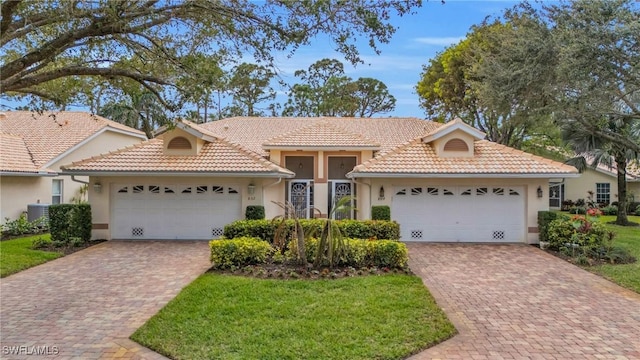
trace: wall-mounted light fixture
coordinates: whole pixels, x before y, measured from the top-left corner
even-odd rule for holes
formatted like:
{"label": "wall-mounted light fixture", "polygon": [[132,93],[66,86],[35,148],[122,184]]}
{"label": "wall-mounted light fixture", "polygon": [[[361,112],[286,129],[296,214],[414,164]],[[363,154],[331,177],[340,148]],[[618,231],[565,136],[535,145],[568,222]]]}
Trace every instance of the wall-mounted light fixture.
{"label": "wall-mounted light fixture", "polygon": [[542,186],[538,186],[537,191],[537,196],[538,198],[542,198],[543,196],[543,191],[541,187]]}
{"label": "wall-mounted light fixture", "polygon": [[299,162],[298,168],[301,169],[303,169],[303,163],[301,162]]}
{"label": "wall-mounted light fixture", "polygon": [[248,188],[247,186],[248,194],[250,195],[254,195],[255,193],[255,185],[253,183],[249,183]]}
{"label": "wall-mounted light fixture", "polygon": [[344,160],[341,160],[340,168],[342,171],[345,167]]}
{"label": "wall-mounted light fixture", "polygon": [[102,186],[100,182],[95,182],[93,186],[95,192],[97,193],[101,193],[102,189]]}
{"label": "wall-mounted light fixture", "polygon": [[384,199],[385,195],[384,187],[382,186],[381,185],[379,192],[379,197],[380,199]]}

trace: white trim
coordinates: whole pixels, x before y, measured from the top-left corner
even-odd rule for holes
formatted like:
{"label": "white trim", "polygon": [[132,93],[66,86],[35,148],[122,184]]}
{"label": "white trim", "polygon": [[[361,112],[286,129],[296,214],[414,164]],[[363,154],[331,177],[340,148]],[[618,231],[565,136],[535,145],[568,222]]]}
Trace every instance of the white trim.
{"label": "white trim", "polygon": [[63,152],[42,166],[45,167],[49,167],[66,156],[79,148],[92,140],[106,131],[110,131],[139,138],[144,140],[148,140],[146,136],[139,134],[119,129],[107,125],[91,135]]}
{"label": "white trim", "polygon": [[428,143],[443,137],[455,131],[460,130],[473,137],[477,140],[481,140],[485,138],[486,134],[481,131],[466,124],[461,121],[451,125],[446,128],[441,130],[437,129],[430,135],[423,137],[422,140],[424,143]]}
{"label": "white trim", "polygon": [[15,176],[36,177],[55,177],[59,175],[58,173],[44,172],[23,172],[15,171],[17,172],[5,171],[0,171],[0,176]]}
{"label": "white trim", "polygon": [[262,148],[266,150],[278,150],[282,149],[288,151],[294,151],[298,150],[303,151],[351,151],[372,150],[374,151],[382,149],[380,146],[337,146],[305,146],[283,145],[262,145]]}
{"label": "white trim", "polygon": [[349,173],[345,176],[348,178],[555,178],[559,177],[570,178],[576,178],[580,176],[580,174],[564,174],[550,173],[546,174],[536,173],[522,173],[516,174],[506,173],[498,174],[476,173],[466,173],[462,174],[456,173],[379,173]]}
{"label": "white trim", "polygon": [[217,139],[219,138],[209,135],[205,134],[198,130],[193,128],[190,126],[182,122],[178,122],[175,127],[178,128],[188,133],[193,136],[200,138],[208,142],[214,142],[220,139]]}
{"label": "white trim", "polygon": [[150,171],[146,172],[134,171],[82,171],[64,170],[60,173],[63,175],[107,176],[182,176],[205,177],[256,177],[277,178],[275,177],[291,178],[295,177],[295,174],[278,173],[270,172],[261,173],[257,172],[227,172],[223,173],[215,172],[186,172],[164,171]]}

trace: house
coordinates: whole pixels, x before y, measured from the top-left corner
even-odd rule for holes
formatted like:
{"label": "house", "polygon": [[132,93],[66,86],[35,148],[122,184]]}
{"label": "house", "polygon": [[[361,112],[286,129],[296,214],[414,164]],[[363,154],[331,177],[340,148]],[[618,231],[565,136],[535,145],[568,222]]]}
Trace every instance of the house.
{"label": "house", "polygon": [[[595,168],[589,167],[582,173],[580,177],[563,179],[552,179],[550,183],[549,194],[549,206],[553,209],[560,209],[562,204],[566,200],[571,200],[575,202],[579,199],[587,199],[589,192],[593,192],[593,200],[600,204],[608,204],[618,201],[618,193],[617,168],[614,164],[611,166],[600,164]],[[640,167],[635,163],[627,165],[627,172],[626,176],[627,184],[627,194],[631,202],[640,202]],[[590,159],[586,161],[590,164]]]}
{"label": "house", "polygon": [[0,114],[0,219],[15,219],[27,210],[29,204],[52,204],[67,203],[80,196],[80,188],[89,180],[85,177],[76,178],[60,174],[60,166],[75,161],[141,142],[147,139],[143,132],[86,112],[71,112],[67,111],[51,112],[11,111]]}
{"label": "house", "polygon": [[283,210],[273,202],[291,201],[300,217],[327,217],[333,201],[345,196],[354,196],[356,210],[336,215],[340,218],[370,219],[372,205],[390,205],[392,218],[400,223],[402,240],[409,241],[495,242],[537,243],[537,211],[548,209],[548,187],[550,178],[569,178],[578,176],[576,168],[484,140],[485,134],[457,120],[443,124],[412,118],[263,118],[237,117],[199,125],[180,120],[173,129],[164,129],[155,139],[113,152],[63,166],[64,174],[90,176],[91,182],[89,198],[92,205],[95,237],[109,239],[208,239],[221,236],[225,224],[243,218],[247,205],[264,205],[267,218],[281,214]]}

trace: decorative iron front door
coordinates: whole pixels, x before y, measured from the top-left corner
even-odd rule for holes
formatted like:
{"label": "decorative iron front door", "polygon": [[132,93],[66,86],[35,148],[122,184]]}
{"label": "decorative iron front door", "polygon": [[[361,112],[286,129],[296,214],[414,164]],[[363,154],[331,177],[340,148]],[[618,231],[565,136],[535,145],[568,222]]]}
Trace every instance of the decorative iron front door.
{"label": "decorative iron front door", "polygon": [[311,213],[313,193],[313,180],[293,180],[289,182],[289,187],[288,191],[289,197],[288,201],[292,204],[295,209],[297,218],[309,218]]}

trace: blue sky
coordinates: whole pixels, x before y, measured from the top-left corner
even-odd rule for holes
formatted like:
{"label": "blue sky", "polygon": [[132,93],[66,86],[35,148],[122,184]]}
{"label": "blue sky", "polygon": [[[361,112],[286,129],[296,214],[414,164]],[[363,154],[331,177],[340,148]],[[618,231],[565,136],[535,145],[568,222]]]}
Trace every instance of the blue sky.
{"label": "blue sky", "polygon": [[[281,57],[277,63],[281,77],[292,85],[297,79],[292,75],[296,69],[305,69],[314,62],[323,58],[336,58],[344,63],[347,75],[353,78],[364,77],[372,77],[381,80],[388,86],[390,93],[396,97],[396,111],[381,116],[400,116],[425,117],[424,111],[419,107],[419,101],[414,89],[418,81],[424,65],[440,51],[464,38],[471,26],[482,22],[486,16],[499,15],[503,9],[511,7],[519,3],[514,1],[460,1],[446,0],[445,4],[433,0],[425,3],[415,14],[393,19],[393,25],[399,27],[389,44],[380,45],[381,54],[377,55],[364,43],[360,48],[366,63],[353,67],[339,54],[332,50],[331,44],[324,42],[320,39],[308,46],[300,48],[292,58]],[[286,96],[279,95],[278,100],[282,102],[286,101]]]}

